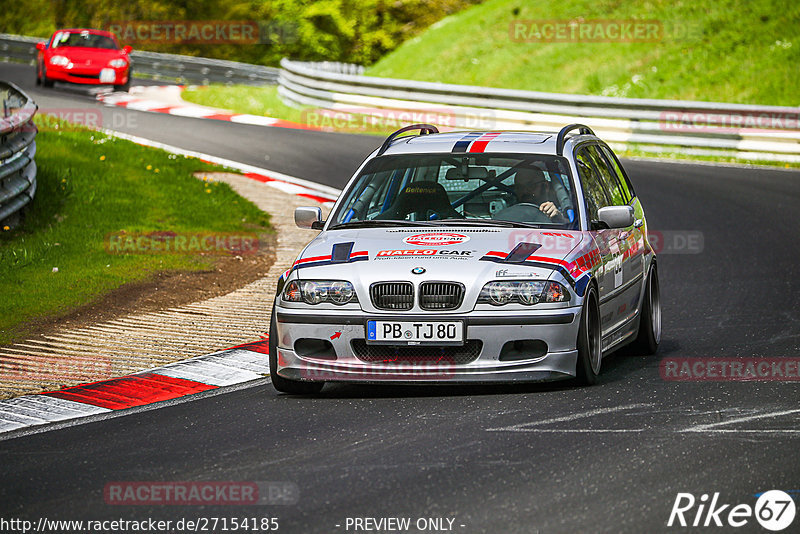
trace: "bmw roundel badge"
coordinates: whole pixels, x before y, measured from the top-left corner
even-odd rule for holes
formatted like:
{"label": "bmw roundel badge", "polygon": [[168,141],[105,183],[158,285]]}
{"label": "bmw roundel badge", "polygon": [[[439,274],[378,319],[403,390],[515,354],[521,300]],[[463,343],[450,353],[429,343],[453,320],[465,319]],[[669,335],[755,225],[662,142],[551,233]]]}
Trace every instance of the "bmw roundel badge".
{"label": "bmw roundel badge", "polygon": [[426,272],[426,269],[422,267],[416,267],[411,270],[412,275],[413,274],[419,275]]}

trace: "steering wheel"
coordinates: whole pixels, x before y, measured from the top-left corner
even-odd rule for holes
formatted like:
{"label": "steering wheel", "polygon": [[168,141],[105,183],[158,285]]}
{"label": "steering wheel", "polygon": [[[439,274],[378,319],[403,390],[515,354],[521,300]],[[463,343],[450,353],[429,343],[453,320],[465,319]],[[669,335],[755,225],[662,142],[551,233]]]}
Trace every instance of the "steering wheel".
{"label": "steering wheel", "polygon": [[540,210],[538,206],[532,203],[517,203],[494,214],[492,218],[516,222],[548,223],[551,222],[550,218]]}
{"label": "steering wheel", "polygon": [[526,209],[532,209],[538,212],[542,212],[541,211],[538,205],[531,203],[526,202],[522,202],[514,205],[515,206],[523,207]]}

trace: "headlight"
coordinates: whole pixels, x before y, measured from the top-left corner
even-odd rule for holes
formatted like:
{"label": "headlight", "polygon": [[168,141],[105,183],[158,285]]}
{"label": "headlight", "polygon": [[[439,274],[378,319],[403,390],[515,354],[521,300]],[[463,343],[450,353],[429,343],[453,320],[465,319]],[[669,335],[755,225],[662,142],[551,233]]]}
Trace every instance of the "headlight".
{"label": "headlight", "polygon": [[283,292],[282,299],[288,302],[303,302],[313,305],[329,302],[338,305],[342,305],[358,301],[352,283],[345,281],[302,281],[294,280],[286,284]]}
{"label": "headlight", "polygon": [[71,62],[67,57],[59,55],[55,55],[50,58],[50,62],[52,65],[64,67],[68,67]]}
{"label": "headlight", "polygon": [[482,289],[478,299],[478,303],[486,303],[499,306],[511,303],[518,303],[526,305],[533,305],[539,303],[568,302],[570,297],[566,289],[560,283],[535,280],[537,281],[513,281],[491,282],[486,284]]}
{"label": "headlight", "polygon": [[117,58],[110,61],[108,65],[111,67],[120,68],[120,67],[124,67],[128,64],[126,60],[121,58]]}

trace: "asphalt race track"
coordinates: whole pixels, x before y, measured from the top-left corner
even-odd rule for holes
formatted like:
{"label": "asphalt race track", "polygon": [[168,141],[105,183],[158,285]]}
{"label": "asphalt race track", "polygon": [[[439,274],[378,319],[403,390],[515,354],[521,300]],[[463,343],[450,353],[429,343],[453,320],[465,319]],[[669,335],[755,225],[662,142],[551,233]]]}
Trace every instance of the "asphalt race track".
{"label": "asphalt race track", "polygon": [[[800,234],[800,175],[797,171],[630,161],[624,165],[645,205],[650,228],[665,232],[702,232],[702,249],[692,254],[662,254],[658,257],[663,305],[663,340],[657,357],[617,356],[605,361],[599,386],[579,389],[556,384],[503,387],[417,387],[327,386],[319,397],[279,396],[267,381],[253,387],[152,410],[0,442],[0,516],[35,519],[170,519],[208,517],[277,517],[281,532],[346,532],[347,517],[452,518],[454,532],[664,532],[689,530],[666,526],[677,492],[720,494],[720,503],[754,505],[756,494],[773,489],[800,490],[800,385],[797,381],[671,382],[660,378],[659,361],[666,357],[797,357],[800,352],[800,296],[797,238]],[[341,187],[357,165],[380,142],[378,138],[251,126],[102,107],[86,94],[34,87],[33,67],[0,64],[0,78],[17,83],[39,103],[40,108],[95,108],[126,118],[119,131]],[[106,505],[103,486],[114,481],[279,481],[295,483],[300,493],[295,505],[203,507]],[[762,531],[753,518],[740,532]]]}

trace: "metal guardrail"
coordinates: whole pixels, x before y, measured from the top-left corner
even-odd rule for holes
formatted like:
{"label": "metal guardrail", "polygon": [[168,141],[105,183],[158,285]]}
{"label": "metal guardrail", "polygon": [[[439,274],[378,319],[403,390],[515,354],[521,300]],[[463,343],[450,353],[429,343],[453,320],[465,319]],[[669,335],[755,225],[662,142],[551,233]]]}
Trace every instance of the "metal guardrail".
{"label": "metal guardrail", "polygon": [[[212,83],[239,84],[259,86],[264,85],[276,85],[278,77],[279,69],[275,68],[224,60],[181,55],[140,51],[134,50],[131,55],[132,67],[135,76],[143,76],[155,79],[205,85]],[[10,61],[36,64],[36,44],[44,39],[0,33],[0,61]]]}
{"label": "metal guardrail", "polygon": [[633,147],[648,152],[674,152],[699,155],[729,155],[749,159],[800,162],[800,107],[759,106],[706,102],[620,98],[549,93],[381,78],[359,75],[356,69],[329,69],[314,63],[295,62],[284,58],[278,83],[280,96],[290,104],[315,107],[347,113],[379,114],[393,110],[418,113],[412,122],[436,122],[436,116],[444,119],[439,125],[463,129],[558,131],[562,126],[576,121],[587,124],[598,134],[617,148]]}
{"label": "metal guardrail", "polygon": [[37,187],[36,176],[36,165],[34,159],[36,148],[35,138],[37,131],[33,118],[37,110],[37,105],[23,92],[13,84],[0,81],[0,97],[3,103],[2,116],[0,116],[0,225],[15,224],[21,210],[33,199]]}

